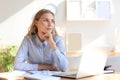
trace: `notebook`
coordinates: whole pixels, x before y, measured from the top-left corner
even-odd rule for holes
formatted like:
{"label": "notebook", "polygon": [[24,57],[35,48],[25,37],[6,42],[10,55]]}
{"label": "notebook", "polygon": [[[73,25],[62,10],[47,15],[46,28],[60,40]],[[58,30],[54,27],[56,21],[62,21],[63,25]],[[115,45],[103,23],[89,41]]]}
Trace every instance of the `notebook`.
{"label": "notebook", "polygon": [[93,47],[88,49],[84,51],[83,52],[83,53],[80,60],[78,64],[79,64],[79,66],[77,72],[73,73],[67,72],[62,72],[55,74],[52,75],[54,76],[64,77],[73,78],[81,78],[95,75],[99,74],[104,73],[104,69],[106,62],[107,58],[107,54],[109,50],[108,51],[107,47]]}

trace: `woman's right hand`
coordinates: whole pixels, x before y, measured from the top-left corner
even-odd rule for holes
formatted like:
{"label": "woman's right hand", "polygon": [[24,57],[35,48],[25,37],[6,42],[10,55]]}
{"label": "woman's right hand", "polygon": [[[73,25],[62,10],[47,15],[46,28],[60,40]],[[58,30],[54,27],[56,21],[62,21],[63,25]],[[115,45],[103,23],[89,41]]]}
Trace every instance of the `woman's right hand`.
{"label": "woman's right hand", "polygon": [[50,65],[46,65],[40,64],[38,66],[38,70],[44,70],[57,71],[61,71],[58,67]]}

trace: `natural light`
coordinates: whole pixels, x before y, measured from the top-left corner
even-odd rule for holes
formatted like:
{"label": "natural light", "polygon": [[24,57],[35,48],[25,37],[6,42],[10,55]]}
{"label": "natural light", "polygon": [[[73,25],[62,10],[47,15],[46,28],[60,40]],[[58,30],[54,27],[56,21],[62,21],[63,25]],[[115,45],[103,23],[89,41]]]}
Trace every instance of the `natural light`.
{"label": "natural light", "polygon": [[54,9],[52,9],[50,4],[52,3],[56,5],[55,6],[59,5],[61,2],[62,1],[51,0],[53,1],[48,0],[44,1],[45,0],[33,0],[33,1],[24,7],[20,6],[23,8],[14,14],[8,17],[7,19],[0,23],[0,29],[1,27],[0,32],[0,47],[5,47],[5,45],[19,45],[21,42],[23,38],[27,32],[28,30],[34,15],[37,11],[43,8],[49,8],[53,10]]}

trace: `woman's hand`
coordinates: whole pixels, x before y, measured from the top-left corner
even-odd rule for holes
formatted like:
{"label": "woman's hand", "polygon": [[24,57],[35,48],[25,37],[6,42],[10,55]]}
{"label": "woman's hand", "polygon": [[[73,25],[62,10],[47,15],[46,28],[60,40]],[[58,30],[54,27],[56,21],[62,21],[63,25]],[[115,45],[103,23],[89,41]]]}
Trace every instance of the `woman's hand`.
{"label": "woman's hand", "polygon": [[45,40],[49,43],[53,50],[54,52],[57,48],[57,47],[53,39],[53,38],[52,34],[48,32],[49,33],[45,33],[44,36]]}
{"label": "woman's hand", "polygon": [[39,36],[41,41],[45,41],[46,40],[50,45],[53,51],[55,51],[57,48],[56,43],[54,42],[52,34],[49,32],[42,32],[37,35]]}
{"label": "woman's hand", "polygon": [[48,43],[52,43],[53,42],[53,38],[51,33],[49,32],[45,33],[43,33],[43,35],[45,39]]}
{"label": "woman's hand", "polygon": [[38,70],[44,70],[57,71],[61,71],[58,67],[49,65],[45,65],[41,64],[43,65],[38,65]]}

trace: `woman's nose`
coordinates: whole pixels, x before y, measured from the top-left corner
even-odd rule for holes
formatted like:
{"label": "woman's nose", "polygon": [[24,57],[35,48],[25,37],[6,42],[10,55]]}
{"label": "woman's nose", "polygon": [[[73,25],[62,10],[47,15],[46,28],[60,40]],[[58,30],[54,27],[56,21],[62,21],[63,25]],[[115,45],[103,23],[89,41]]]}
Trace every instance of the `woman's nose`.
{"label": "woman's nose", "polygon": [[53,24],[52,21],[50,21],[47,23],[51,26]]}

